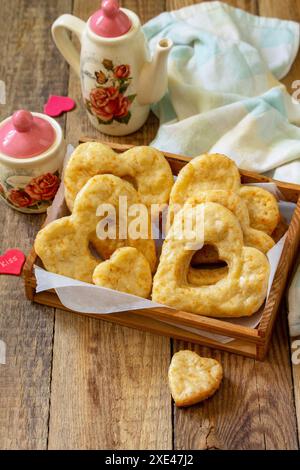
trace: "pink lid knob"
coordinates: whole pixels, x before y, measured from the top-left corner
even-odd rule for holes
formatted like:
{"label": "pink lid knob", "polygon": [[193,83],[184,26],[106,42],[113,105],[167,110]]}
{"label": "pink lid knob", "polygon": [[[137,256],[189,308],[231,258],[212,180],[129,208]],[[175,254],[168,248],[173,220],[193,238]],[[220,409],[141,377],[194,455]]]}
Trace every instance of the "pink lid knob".
{"label": "pink lid knob", "polygon": [[12,117],[12,122],[15,129],[19,132],[26,132],[30,130],[33,124],[33,118],[32,114],[28,111],[24,110],[19,110],[14,113]]}
{"label": "pink lid knob", "polygon": [[98,35],[104,37],[118,37],[123,35],[127,33],[131,27],[132,23],[126,14],[120,9],[118,0],[103,0],[102,2],[101,9],[95,12],[90,19],[90,26],[93,32]]}
{"label": "pink lid knob", "polygon": [[104,0],[102,3],[102,9],[105,16],[112,18],[116,16],[119,12],[120,8],[117,0]]}

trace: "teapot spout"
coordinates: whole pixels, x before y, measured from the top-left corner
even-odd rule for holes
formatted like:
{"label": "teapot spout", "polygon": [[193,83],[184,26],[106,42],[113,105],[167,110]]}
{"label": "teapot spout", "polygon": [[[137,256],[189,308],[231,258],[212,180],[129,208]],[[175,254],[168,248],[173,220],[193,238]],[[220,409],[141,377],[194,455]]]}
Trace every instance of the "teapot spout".
{"label": "teapot spout", "polygon": [[149,105],[158,101],[163,97],[167,90],[168,84],[168,74],[167,67],[168,55],[174,43],[169,39],[161,39],[158,44],[155,52],[152,61],[144,64],[139,78],[137,98],[141,105]]}

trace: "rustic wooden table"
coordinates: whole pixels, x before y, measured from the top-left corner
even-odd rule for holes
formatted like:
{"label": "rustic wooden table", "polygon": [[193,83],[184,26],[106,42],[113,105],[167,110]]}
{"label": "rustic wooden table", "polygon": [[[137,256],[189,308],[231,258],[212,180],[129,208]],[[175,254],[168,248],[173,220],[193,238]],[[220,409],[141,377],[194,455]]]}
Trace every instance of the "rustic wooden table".
{"label": "rustic wooden table", "polygon": [[[1,276],[0,281],[1,302],[0,323],[0,338],[7,343],[6,365],[0,365],[0,449],[7,449],[216,449],[299,449],[300,399],[300,367],[291,364],[291,347],[287,331],[286,312],[284,305],[278,319],[269,354],[264,363],[195,346],[99,321],[83,318],[54,309],[31,304],[25,297],[21,279]],[[53,44],[50,33],[50,25],[60,14],[70,12],[86,20],[99,4],[99,0],[0,0],[0,78],[7,83],[7,105],[0,106],[1,120],[20,107],[41,112],[49,94],[68,94],[78,101],[77,109],[59,120],[65,129],[67,141],[76,144],[80,135],[97,136],[90,126],[81,102],[79,81],[69,69]],[[176,351],[190,346],[203,355],[212,355],[221,361],[224,367],[225,379],[219,392],[209,401],[185,410],[177,410],[172,403],[167,384],[167,372],[171,356]],[[23,215],[0,205],[0,248],[3,253],[8,247],[18,247],[28,252],[44,217]],[[233,0],[228,3],[261,15],[300,20],[300,0]],[[180,8],[194,2],[187,0],[125,0],[121,4],[138,12],[143,22],[164,11]],[[157,129],[157,121],[152,117],[138,133],[118,141],[140,144],[149,144]],[[290,90],[292,80],[300,79],[300,60],[299,56],[285,82]]]}

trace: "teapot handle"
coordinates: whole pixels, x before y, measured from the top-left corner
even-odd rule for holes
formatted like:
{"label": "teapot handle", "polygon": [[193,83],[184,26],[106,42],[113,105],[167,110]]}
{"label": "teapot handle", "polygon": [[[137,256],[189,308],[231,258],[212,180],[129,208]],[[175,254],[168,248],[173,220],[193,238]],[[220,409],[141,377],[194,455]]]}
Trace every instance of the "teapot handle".
{"label": "teapot handle", "polygon": [[82,35],[84,30],[86,26],[85,22],[78,18],[72,15],[68,14],[64,14],[57,19],[53,24],[51,29],[52,33],[53,39],[57,47],[65,59],[74,70],[79,77],[80,75],[80,55],[71,40],[68,34],[68,30],[75,34],[81,43]]}

